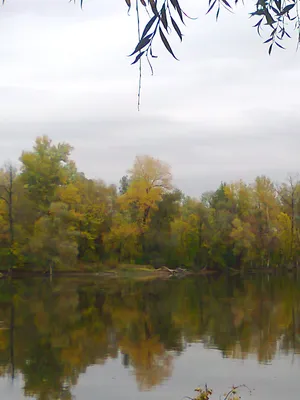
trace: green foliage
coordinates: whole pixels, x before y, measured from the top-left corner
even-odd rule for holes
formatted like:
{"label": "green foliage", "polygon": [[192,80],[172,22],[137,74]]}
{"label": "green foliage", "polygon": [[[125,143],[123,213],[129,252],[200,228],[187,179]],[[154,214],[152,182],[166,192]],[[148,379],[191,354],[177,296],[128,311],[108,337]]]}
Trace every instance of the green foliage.
{"label": "green foliage", "polygon": [[122,195],[126,193],[130,184],[130,183],[129,179],[127,175],[126,175],[122,177],[119,183],[120,183],[119,189],[119,193]]}
{"label": "green foliage", "polygon": [[73,266],[76,262],[76,258],[78,250],[76,240],[77,233],[74,224],[74,214],[68,210],[67,205],[63,203],[52,203],[49,208],[48,215],[42,217],[37,220],[35,224],[33,236],[30,243],[30,248],[33,254],[36,258],[36,262],[46,266],[57,266],[63,268]]}
{"label": "green foliage", "polygon": [[134,262],[135,258],[139,255],[140,251],[139,247],[139,229],[136,223],[132,222],[126,222],[120,213],[114,216],[111,228],[110,230],[104,237],[105,248],[108,254],[116,257],[118,262]]}
{"label": "green foliage", "polygon": [[71,181],[73,174],[77,172],[72,168],[72,164],[69,159],[69,156],[72,149],[68,144],[58,144],[58,146],[52,145],[51,140],[45,136],[43,137],[38,137],[32,152],[23,152],[20,158],[22,164],[21,173],[21,177],[27,192],[28,197],[35,203],[38,209],[45,212],[54,199],[56,187],[67,184]]}

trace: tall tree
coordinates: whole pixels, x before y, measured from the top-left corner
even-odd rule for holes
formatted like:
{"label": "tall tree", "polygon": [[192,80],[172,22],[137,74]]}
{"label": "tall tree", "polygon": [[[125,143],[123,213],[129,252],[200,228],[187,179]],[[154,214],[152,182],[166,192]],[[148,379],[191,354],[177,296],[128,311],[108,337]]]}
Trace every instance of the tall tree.
{"label": "tall tree", "polygon": [[174,250],[171,244],[172,239],[171,238],[172,233],[171,231],[171,227],[174,220],[179,217],[181,211],[180,208],[183,195],[180,190],[175,189],[162,195],[162,198],[158,205],[157,209],[153,211],[149,225],[149,227],[145,234],[144,253],[145,251],[144,258],[145,262],[153,264],[156,266],[164,265],[169,263],[171,259],[171,254]]}
{"label": "tall tree", "polygon": [[51,204],[48,214],[38,219],[35,224],[34,234],[30,243],[30,247],[34,255],[36,255],[36,262],[41,265],[49,269],[50,274],[52,275],[54,267],[66,268],[75,267],[78,250],[76,239],[77,234],[75,226],[75,221],[74,214],[70,211],[64,203],[55,202]]}
{"label": "tall tree", "polygon": [[21,169],[21,177],[27,190],[28,196],[36,205],[38,210],[46,213],[50,205],[54,200],[57,187],[65,185],[72,181],[76,175],[76,169],[74,164],[69,158],[72,148],[69,144],[63,143],[56,145],[52,144],[52,142],[47,136],[37,137],[33,151],[23,152],[20,158],[22,164]]}
{"label": "tall tree", "polygon": [[266,176],[261,176],[256,178],[253,188],[254,194],[254,210],[256,229],[256,247],[260,255],[260,259],[262,264],[269,266],[270,264],[272,254],[274,254],[274,248],[276,247],[277,235],[277,217],[280,211],[280,204],[274,183]]}
{"label": "tall tree", "polygon": [[150,218],[151,210],[155,210],[158,206],[158,202],[162,200],[162,195],[172,189],[172,177],[169,165],[159,160],[149,156],[137,156],[134,163],[133,168],[128,171],[130,175],[130,184],[125,194],[120,197],[120,202],[122,207],[135,206],[137,213],[136,219],[139,227],[142,233],[146,229]]}
{"label": "tall tree", "polygon": [[290,257],[291,261],[294,261],[295,253],[296,226],[299,210],[300,212],[300,185],[299,176],[291,176],[291,174],[288,178],[286,183],[281,184],[278,188],[278,193],[281,201],[283,205],[283,209],[290,217],[291,224],[290,227],[290,233],[291,237],[290,246]]}

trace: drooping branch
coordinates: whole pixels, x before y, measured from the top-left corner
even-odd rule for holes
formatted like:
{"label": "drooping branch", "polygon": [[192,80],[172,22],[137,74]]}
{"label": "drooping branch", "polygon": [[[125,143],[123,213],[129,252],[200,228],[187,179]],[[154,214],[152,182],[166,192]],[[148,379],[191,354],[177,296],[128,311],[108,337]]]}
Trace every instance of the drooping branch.
{"label": "drooping branch", "polygon": [[[132,64],[137,63],[141,57],[146,56],[148,60],[157,57],[153,55],[153,41],[158,36],[168,52],[176,59],[177,59],[169,42],[166,37],[174,32],[182,42],[183,37],[181,29],[182,25],[185,25],[185,19],[197,19],[189,17],[182,6],[185,0],[124,0],[129,10],[135,5],[137,10],[138,42],[130,56],[136,56]],[[300,44],[300,23],[299,0],[257,0],[254,4],[249,16],[257,19],[253,27],[255,27],[259,35],[262,36],[262,27],[267,26],[269,33],[263,42],[269,45],[267,47],[270,55],[274,46],[284,49],[282,41],[287,38],[292,38],[288,30],[289,25],[292,24],[297,32],[297,43]],[[232,13],[235,7],[240,3],[244,4],[244,0],[208,0],[207,14],[215,11],[216,21],[220,17],[221,8]],[[142,34],[140,32],[140,13],[139,4],[142,5],[148,17],[148,20],[144,27]],[[82,9],[85,0],[77,0]],[[2,5],[10,0],[2,0]],[[69,2],[76,2],[76,0],[69,0]]]}
{"label": "drooping branch", "polygon": [[[142,56],[153,57],[153,43],[155,38],[159,36],[167,51],[176,59],[177,59],[166,36],[171,35],[174,30],[182,42],[183,36],[181,30],[181,26],[185,24],[185,18],[194,19],[189,17],[182,7],[183,0],[163,0],[159,2],[158,0],[135,0],[136,2],[140,1],[147,9],[149,19],[144,28],[143,33],[131,55],[136,57],[133,64],[139,60]],[[265,39],[264,43],[268,44],[268,51],[271,55],[274,45],[284,50],[283,40],[292,37],[287,29],[290,22],[292,23],[298,33],[297,42],[300,43],[300,27],[299,0],[257,0],[249,16],[256,19],[254,26],[261,37],[262,35],[262,27],[267,26],[269,34]],[[222,8],[227,11],[233,12],[235,6],[244,1],[242,0],[208,0],[208,7],[207,14],[215,11],[216,20],[218,20]],[[125,0],[129,8],[133,0]]]}

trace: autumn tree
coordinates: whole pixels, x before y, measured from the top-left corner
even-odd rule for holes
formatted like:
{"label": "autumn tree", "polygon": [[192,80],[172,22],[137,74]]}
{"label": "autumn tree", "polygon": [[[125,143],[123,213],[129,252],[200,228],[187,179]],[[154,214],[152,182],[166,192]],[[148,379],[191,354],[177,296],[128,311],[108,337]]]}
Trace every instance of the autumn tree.
{"label": "autumn tree", "polygon": [[124,218],[124,214],[119,213],[114,216],[111,229],[104,235],[104,243],[106,252],[110,255],[110,259],[115,259],[119,263],[125,262],[130,263],[135,263],[135,260],[139,257],[141,253],[140,239],[140,233],[136,224],[136,223]]}
{"label": "autumn tree", "polygon": [[151,210],[157,209],[158,202],[162,200],[162,195],[172,189],[172,177],[169,165],[159,160],[149,156],[137,156],[134,163],[133,168],[129,170],[130,184],[125,194],[120,197],[120,203],[123,208],[133,205],[137,210],[136,221],[141,231],[145,230],[151,215]]}
{"label": "autumn tree", "polygon": [[232,205],[232,211],[234,214],[234,218],[232,221],[232,229],[230,235],[231,240],[232,238],[233,252],[236,256],[236,261],[237,265],[249,262],[253,257],[253,249],[255,245],[255,233],[253,215],[253,209],[254,205],[253,200],[254,193],[252,187],[239,180],[238,182],[233,183],[226,186],[226,194]]}
{"label": "autumn tree", "polygon": [[231,237],[232,223],[235,216],[235,205],[232,199],[228,195],[228,185],[225,183],[221,183],[217,190],[212,194],[209,202],[208,215],[208,223],[210,234],[209,254],[210,258],[210,264],[214,266],[218,265],[227,270],[231,264],[232,266],[235,262],[234,248]]}
{"label": "autumn tree", "polygon": [[[144,258],[145,262],[156,266],[160,266],[172,263],[174,251],[174,248],[172,244],[172,236],[171,229],[173,221],[178,218],[181,212],[181,205],[183,194],[180,190],[174,189],[163,194],[161,200],[158,204],[157,210],[153,210],[148,229],[145,233],[144,248]],[[175,265],[178,265],[178,259],[177,261]]]}
{"label": "autumn tree", "polygon": [[194,267],[198,269],[204,268],[208,263],[206,241],[209,230],[207,224],[207,211],[204,206],[199,200],[188,197],[185,197],[182,202],[179,214],[176,217],[171,224],[171,245],[172,265],[183,265],[186,267]]}
{"label": "autumn tree", "polygon": [[158,208],[164,194],[168,193],[172,187],[171,182],[172,178],[169,165],[159,160],[149,156],[137,156],[133,166],[128,172],[128,176],[122,179],[120,194],[117,205],[117,211],[113,217],[111,230],[106,236],[106,244],[116,255],[119,261],[124,256],[127,261],[133,257],[137,258],[138,254],[145,253],[145,234],[149,227],[152,215]]}
{"label": "autumn tree", "polygon": [[79,258],[88,261],[96,261],[104,252],[103,235],[109,229],[117,195],[115,186],[107,186],[102,180],[92,180],[78,174],[75,180],[68,185],[59,187],[56,192],[58,200],[67,205],[68,209],[73,212],[76,223],[76,229],[78,232],[78,244]]}
{"label": "autumn tree", "polygon": [[76,240],[77,233],[75,229],[74,217],[73,213],[69,211],[66,205],[63,203],[56,202],[51,204],[48,214],[38,219],[35,224],[33,236],[30,243],[30,248],[36,257],[36,263],[48,268],[51,275],[54,267],[66,268],[74,267],[78,251],[78,248]]}
{"label": "autumn tree", "polygon": [[261,176],[256,178],[253,188],[254,192],[254,210],[256,230],[256,243],[255,245],[257,250],[260,254],[262,264],[269,266],[273,254],[276,247],[277,237],[277,217],[280,211],[280,205],[275,186],[273,182],[267,176]]}
{"label": "autumn tree", "polygon": [[291,261],[294,261],[295,253],[295,243],[297,236],[298,228],[297,224],[298,216],[300,209],[300,182],[298,176],[289,176],[286,182],[281,184],[278,188],[278,193],[283,207],[283,211],[286,213],[290,220],[290,256]]}

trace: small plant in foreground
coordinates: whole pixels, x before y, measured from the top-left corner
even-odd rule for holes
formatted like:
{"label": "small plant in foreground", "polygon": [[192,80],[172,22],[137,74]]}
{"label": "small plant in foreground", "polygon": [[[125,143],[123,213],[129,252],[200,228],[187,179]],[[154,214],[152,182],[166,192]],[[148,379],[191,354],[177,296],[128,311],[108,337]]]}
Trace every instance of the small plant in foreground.
{"label": "small plant in foreground", "polygon": [[[243,387],[248,389],[248,390],[251,394],[251,390],[245,385],[240,385],[238,386],[232,386],[231,390],[226,393],[221,397],[220,396],[220,400],[240,400],[241,398],[239,394],[239,389]],[[213,392],[213,390],[209,388],[208,387],[206,384],[204,388],[199,387],[195,389],[197,393],[196,397],[192,398],[188,397],[188,399],[193,400],[210,400]]]}

